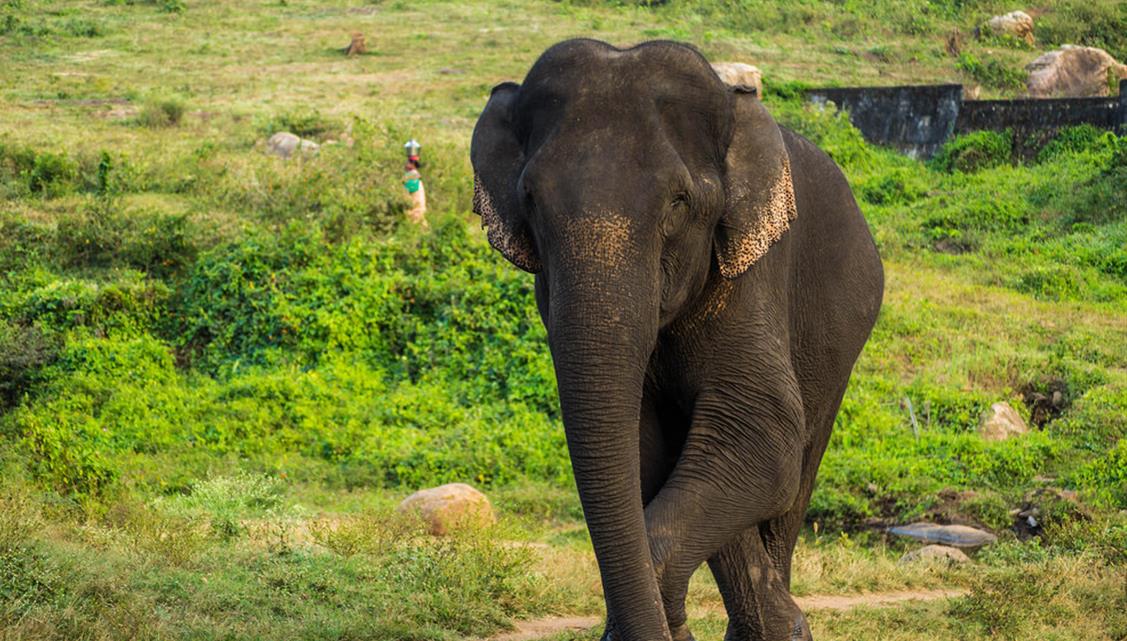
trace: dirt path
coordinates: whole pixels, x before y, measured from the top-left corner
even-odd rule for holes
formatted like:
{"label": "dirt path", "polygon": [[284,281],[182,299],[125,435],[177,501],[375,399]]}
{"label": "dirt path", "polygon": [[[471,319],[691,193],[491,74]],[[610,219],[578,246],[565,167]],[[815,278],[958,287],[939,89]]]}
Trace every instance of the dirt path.
{"label": "dirt path", "polygon": [[874,593],[865,593],[849,595],[812,595],[794,598],[802,610],[843,610],[861,606],[884,606],[909,601],[927,601],[958,597],[966,594],[966,590],[958,589],[942,589],[938,590],[914,590]]}
{"label": "dirt path", "polygon": [[[811,595],[795,598],[800,608],[807,611],[820,610],[845,610],[862,606],[878,607],[911,601],[928,601],[952,598],[964,595],[967,591],[960,589],[940,589],[936,590],[913,590],[845,595]],[[601,623],[602,618],[591,616],[560,616],[517,622],[515,630],[491,637],[488,641],[534,641],[564,632],[587,630]],[[690,616],[724,611],[720,604],[690,607]]]}
{"label": "dirt path", "polygon": [[491,637],[489,641],[531,641],[569,631],[580,631],[587,630],[602,623],[601,617],[564,616],[562,617],[550,617],[526,621],[519,621],[515,630]]}

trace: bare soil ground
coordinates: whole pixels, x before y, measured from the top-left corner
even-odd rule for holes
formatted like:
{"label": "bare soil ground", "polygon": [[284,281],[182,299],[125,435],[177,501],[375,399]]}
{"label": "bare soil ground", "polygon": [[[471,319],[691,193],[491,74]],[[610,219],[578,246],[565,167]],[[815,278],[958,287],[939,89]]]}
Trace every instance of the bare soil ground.
{"label": "bare soil ground", "polygon": [[[874,593],[864,593],[848,595],[810,595],[796,598],[798,605],[804,610],[846,610],[858,607],[878,607],[892,605],[910,601],[928,601],[952,598],[966,594],[966,590],[958,589],[937,589],[935,590],[910,590]],[[518,622],[516,629],[491,637],[489,641],[533,641],[565,632],[587,630],[601,623],[601,618],[593,616],[556,616]],[[720,609],[718,605],[708,605],[691,609],[701,610],[690,614],[698,617],[705,612]]]}

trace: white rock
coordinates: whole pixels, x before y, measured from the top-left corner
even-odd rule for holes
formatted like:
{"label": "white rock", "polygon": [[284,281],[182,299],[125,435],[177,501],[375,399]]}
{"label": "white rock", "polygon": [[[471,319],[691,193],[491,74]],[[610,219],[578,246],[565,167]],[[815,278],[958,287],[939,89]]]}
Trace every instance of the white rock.
{"label": "white rock", "polygon": [[989,412],[984,418],[980,426],[980,434],[986,441],[1002,441],[1018,435],[1027,433],[1029,429],[1022,417],[1007,403],[1001,402],[992,405]]}
{"label": "white rock", "polygon": [[893,534],[915,539],[920,541],[965,549],[977,549],[983,546],[994,543],[997,539],[994,534],[963,525],[942,525],[931,523],[915,523],[906,525],[893,527],[889,531]]}
{"label": "white rock", "polygon": [[1106,96],[1110,95],[1109,75],[1120,79],[1127,78],[1127,65],[1121,64],[1105,51],[1097,48],[1065,45],[1060,49],[1042,55],[1025,67],[1029,72],[1027,89],[1030,96],[1040,98]]}
{"label": "white rock", "polygon": [[314,141],[303,139],[292,133],[288,132],[278,132],[271,136],[267,143],[267,150],[273,154],[285,158],[289,158],[293,156],[295,152],[299,152],[304,155],[313,155],[317,153],[319,149],[319,145]]}
{"label": "white rock", "polygon": [[951,565],[963,564],[970,561],[969,557],[962,551],[953,547],[932,544],[909,552],[902,556],[898,563],[907,564],[920,562],[929,563],[941,562]]}
{"label": "white rock", "polygon": [[471,486],[461,483],[452,483],[433,488],[420,490],[410,495],[401,502],[398,509],[401,513],[407,514],[416,513],[423,519],[431,533],[438,536],[444,535],[457,529],[481,527],[495,522],[495,516],[491,504],[486,496]]}
{"label": "white rock", "polygon": [[743,86],[754,88],[757,95],[762,96],[762,73],[757,67],[745,63],[735,62],[718,62],[711,65],[722,81],[731,86]]}
{"label": "white rock", "polygon": [[1014,11],[1006,14],[990,18],[984,25],[987,30],[997,35],[1010,35],[1024,41],[1030,45],[1034,44],[1033,30],[1034,26],[1033,17],[1022,11]]}

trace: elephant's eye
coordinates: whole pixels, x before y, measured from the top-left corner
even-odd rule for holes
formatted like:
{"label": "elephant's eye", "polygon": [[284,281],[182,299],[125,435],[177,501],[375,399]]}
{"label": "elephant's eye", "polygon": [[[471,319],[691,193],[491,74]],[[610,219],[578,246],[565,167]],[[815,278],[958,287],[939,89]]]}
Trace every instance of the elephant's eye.
{"label": "elephant's eye", "polygon": [[687,209],[689,205],[689,198],[687,193],[682,192],[675,195],[672,200],[670,205],[671,209]]}

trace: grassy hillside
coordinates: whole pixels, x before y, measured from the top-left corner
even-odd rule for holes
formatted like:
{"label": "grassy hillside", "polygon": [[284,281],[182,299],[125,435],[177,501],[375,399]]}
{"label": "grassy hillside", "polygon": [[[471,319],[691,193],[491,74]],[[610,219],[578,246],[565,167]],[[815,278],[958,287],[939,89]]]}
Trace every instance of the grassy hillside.
{"label": "grassy hillside", "polygon": [[[470,212],[469,133],[493,83],[520,77],[543,48],[567,36],[595,36],[623,45],[654,37],[691,41],[712,59],[752,61],[766,71],[767,104],[777,118],[825,148],[845,170],[886,261],[886,305],[851,382],[819,480],[797,562],[796,594],[955,586],[971,591],[952,603],[810,615],[818,638],[867,639],[1119,639],[1127,635],[1122,578],[1127,527],[1127,139],[1084,127],[1065,131],[1028,162],[1010,158],[1008,133],[981,133],[957,140],[926,165],[865,144],[845,118],[801,104],[801,85],[980,82],[986,95],[1011,95],[1020,66],[1061,42],[1094,43],[1124,58],[1127,19],[1121,2],[1052,3],[1037,17],[1037,45],[973,37],[974,26],[1011,6],[989,2],[666,2],[381,2],[344,7],[327,2],[9,2],[0,9],[0,253],[0,638],[428,639],[486,635],[520,616],[598,612],[600,599],[559,422],[554,376],[527,278],[488,249]],[[469,481],[491,493],[503,516],[499,530],[431,541],[389,509],[416,488],[447,481]],[[907,544],[884,537],[881,526],[919,518],[976,524],[1000,535],[970,569],[896,566]],[[401,224],[400,145],[411,136],[422,141],[433,230],[424,233]],[[995,444],[977,435],[979,418],[996,402],[1007,401],[1035,426],[1028,435]],[[326,143],[316,157],[286,161],[265,154],[264,138],[283,129]],[[691,611],[705,640],[723,635],[715,588],[702,576],[694,586]],[[348,59],[341,52],[353,30],[366,34],[369,53]],[[1014,530],[1014,509],[1039,507],[1039,528]]]}

